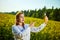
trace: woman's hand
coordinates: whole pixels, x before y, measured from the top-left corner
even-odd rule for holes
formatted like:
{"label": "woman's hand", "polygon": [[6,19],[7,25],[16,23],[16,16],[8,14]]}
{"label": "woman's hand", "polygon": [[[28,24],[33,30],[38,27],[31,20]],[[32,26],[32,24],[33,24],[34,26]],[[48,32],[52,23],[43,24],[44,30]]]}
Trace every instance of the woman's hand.
{"label": "woman's hand", "polygon": [[46,15],[44,18],[44,21],[47,25],[48,21],[48,17]]}
{"label": "woman's hand", "polygon": [[[45,24],[49,23],[48,22],[48,17],[46,16],[45,15],[44,20]],[[34,27],[35,22],[31,22],[29,26],[32,27]]]}
{"label": "woman's hand", "polygon": [[35,22],[31,22],[29,26],[32,27],[34,27]]}

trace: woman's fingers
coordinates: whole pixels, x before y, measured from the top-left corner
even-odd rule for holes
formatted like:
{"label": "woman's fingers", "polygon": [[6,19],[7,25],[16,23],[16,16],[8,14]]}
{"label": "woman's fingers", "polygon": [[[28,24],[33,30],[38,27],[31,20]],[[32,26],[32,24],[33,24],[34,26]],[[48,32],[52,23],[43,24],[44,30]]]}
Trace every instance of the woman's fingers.
{"label": "woman's fingers", "polygon": [[34,26],[35,22],[31,22],[29,26],[32,27]]}

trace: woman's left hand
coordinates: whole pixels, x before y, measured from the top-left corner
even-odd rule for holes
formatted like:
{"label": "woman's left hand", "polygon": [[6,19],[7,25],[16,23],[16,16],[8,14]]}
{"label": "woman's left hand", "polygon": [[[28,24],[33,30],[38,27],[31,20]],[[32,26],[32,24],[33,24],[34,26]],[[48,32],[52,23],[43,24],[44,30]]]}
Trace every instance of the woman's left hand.
{"label": "woman's left hand", "polygon": [[32,27],[34,27],[35,22],[31,22],[29,26]]}

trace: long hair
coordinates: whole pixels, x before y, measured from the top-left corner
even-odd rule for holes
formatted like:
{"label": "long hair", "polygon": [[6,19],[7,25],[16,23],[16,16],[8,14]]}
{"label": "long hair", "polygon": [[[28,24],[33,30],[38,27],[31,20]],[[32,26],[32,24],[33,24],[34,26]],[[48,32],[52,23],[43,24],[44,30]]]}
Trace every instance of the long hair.
{"label": "long hair", "polygon": [[[21,14],[23,14],[23,12],[17,12],[16,17],[16,25],[19,25],[19,20],[21,19],[19,19]],[[22,23],[23,29],[24,27],[24,23]]]}

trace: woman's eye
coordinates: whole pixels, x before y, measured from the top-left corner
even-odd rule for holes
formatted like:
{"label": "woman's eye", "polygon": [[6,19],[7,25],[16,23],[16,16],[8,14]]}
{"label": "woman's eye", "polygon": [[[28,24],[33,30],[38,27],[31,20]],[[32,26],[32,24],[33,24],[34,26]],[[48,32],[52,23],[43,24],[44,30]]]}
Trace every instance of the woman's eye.
{"label": "woman's eye", "polygon": [[19,17],[22,18],[24,17]]}

